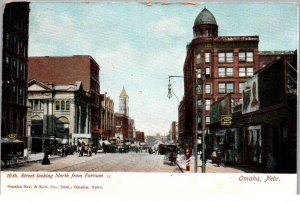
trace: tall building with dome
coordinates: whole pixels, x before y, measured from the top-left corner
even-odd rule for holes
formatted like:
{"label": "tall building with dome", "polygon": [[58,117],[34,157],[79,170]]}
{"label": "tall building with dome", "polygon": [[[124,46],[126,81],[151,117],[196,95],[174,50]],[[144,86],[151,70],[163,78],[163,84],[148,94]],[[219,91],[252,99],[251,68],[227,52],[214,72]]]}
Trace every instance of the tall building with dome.
{"label": "tall building with dome", "polygon": [[[183,68],[184,74],[184,97],[182,103],[185,109],[180,116],[183,116],[184,123],[182,125],[183,129],[178,129],[184,132],[181,135],[183,143],[193,145],[194,141],[195,127],[196,122],[195,117],[197,103],[197,118],[198,128],[201,128],[201,118],[202,106],[201,104],[202,92],[201,88],[203,83],[202,77],[205,76],[204,86],[205,90],[205,104],[204,108],[205,112],[205,121],[207,125],[210,124],[210,108],[211,104],[223,98],[227,94],[231,92],[232,102],[237,102],[242,98],[241,90],[242,84],[246,81],[260,68],[258,47],[259,41],[259,36],[218,36],[218,30],[219,28],[215,17],[209,9],[204,8],[195,19],[193,30],[193,38],[186,48],[186,57]],[[203,130],[198,130],[198,135],[200,138]],[[198,101],[196,102],[195,97],[197,92]],[[207,126],[206,133],[209,134],[209,129]]]}

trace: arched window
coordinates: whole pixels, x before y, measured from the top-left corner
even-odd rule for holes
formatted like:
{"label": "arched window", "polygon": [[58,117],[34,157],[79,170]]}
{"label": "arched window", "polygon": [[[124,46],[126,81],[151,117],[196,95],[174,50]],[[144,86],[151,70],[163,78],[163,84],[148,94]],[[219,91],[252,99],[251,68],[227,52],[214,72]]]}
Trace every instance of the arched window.
{"label": "arched window", "polygon": [[63,133],[68,133],[69,131],[69,122],[68,118],[64,117],[61,117],[57,119],[56,122],[56,132]]}

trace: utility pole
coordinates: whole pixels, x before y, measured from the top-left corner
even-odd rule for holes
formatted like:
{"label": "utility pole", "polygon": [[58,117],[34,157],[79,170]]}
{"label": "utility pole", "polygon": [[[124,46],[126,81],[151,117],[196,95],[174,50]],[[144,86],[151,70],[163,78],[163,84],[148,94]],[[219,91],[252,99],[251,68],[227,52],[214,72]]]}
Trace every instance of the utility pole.
{"label": "utility pole", "polygon": [[205,151],[205,129],[206,125],[205,114],[205,69],[204,67],[201,71],[202,81],[202,111],[201,109],[202,115],[202,147],[202,173],[204,173],[206,172],[206,168]]}
{"label": "utility pole", "polygon": [[198,88],[198,77],[197,70],[196,68],[195,77],[195,109],[195,124],[194,141],[194,154],[195,158],[194,165],[194,172],[197,173],[198,171]]}
{"label": "utility pole", "polygon": [[[194,172],[197,173],[198,169],[198,144],[198,111],[197,107],[198,103],[198,88],[197,71],[195,74],[195,103],[196,101],[195,110],[195,125],[194,144],[194,153],[195,159],[194,168]],[[205,131],[205,112],[203,109],[203,108],[205,101],[204,97],[205,89],[204,90],[205,85],[205,81],[206,80],[202,80],[202,106],[202,124],[204,121],[204,127],[203,131]],[[171,86],[170,79],[175,77],[176,78],[186,78],[183,76],[178,76],[170,75],[169,78],[168,91],[168,95],[166,96],[170,99],[172,96],[172,91]],[[205,78],[205,68],[203,72],[201,72],[201,74],[203,79]],[[202,153],[204,150],[204,148],[202,148]],[[201,164],[205,166],[203,163],[205,163],[204,162]],[[203,171],[203,166],[202,167],[202,173]],[[204,120],[203,122],[203,118],[204,116]],[[205,173],[205,169],[204,167],[204,171]],[[204,102],[203,100],[204,98]],[[203,146],[203,143],[202,144]]]}

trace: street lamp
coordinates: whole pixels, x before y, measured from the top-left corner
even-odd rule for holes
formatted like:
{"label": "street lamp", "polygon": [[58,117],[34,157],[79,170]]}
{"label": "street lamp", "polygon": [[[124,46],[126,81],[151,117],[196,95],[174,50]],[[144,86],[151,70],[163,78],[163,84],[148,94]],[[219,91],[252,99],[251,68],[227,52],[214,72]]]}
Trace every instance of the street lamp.
{"label": "street lamp", "polygon": [[206,172],[206,168],[205,153],[205,129],[206,125],[205,114],[205,75],[205,71],[204,67],[201,71],[202,85],[202,111],[201,109],[202,115],[202,173],[204,173]]}
{"label": "street lamp", "polygon": [[[194,169],[195,173],[197,173],[198,165],[198,150],[197,146],[198,142],[198,111],[197,107],[198,103],[198,95],[197,97],[198,92],[198,88],[197,73],[194,75],[196,76],[195,81],[195,103],[196,101],[195,108],[195,124],[194,143],[194,154],[195,158]],[[172,96],[172,92],[171,87],[170,78],[177,77],[182,78],[186,78],[183,76],[175,76],[171,75],[170,77],[169,75],[168,93],[167,97],[170,99]],[[203,107],[205,102],[204,95],[205,91],[204,90],[204,86],[205,86],[204,82],[205,74],[205,69],[201,74],[203,79],[202,86],[202,101]],[[205,130],[205,111],[204,110],[202,106],[202,123],[204,123],[202,126],[204,128],[203,131]],[[202,157],[202,172],[205,172],[205,160],[204,162]],[[204,154],[204,145],[202,149],[202,154]],[[202,144],[203,146],[204,144],[204,140]],[[203,134],[204,136],[204,131]],[[204,120],[203,118],[204,116]]]}

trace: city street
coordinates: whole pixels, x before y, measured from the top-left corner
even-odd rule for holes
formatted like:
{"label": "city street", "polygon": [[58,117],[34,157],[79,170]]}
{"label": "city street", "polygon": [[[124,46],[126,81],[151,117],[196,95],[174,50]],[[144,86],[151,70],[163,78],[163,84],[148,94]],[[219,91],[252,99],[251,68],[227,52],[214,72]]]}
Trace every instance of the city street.
{"label": "city street", "polygon": [[[51,172],[68,171],[98,172],[166,172],[170,173],[174,172],[179,173],[194,173],[194,158],[191,156],[190,171],[186,171],[186,162],[184,156],[178,154],[177,161],[177,165],[172,166],[167,163],[163,164],[164,155],[153,154],[128,152],[130,153],[98,153],[97,155],[78,157],[77,153],[63,157],[53,156],[50,159],[51,165],[42,165],[41,163],[42,153],[35,155],[33,153],[32,157],[37,156],[39,157],[35,160],[22,164],[12,168],[3,169],[3,171],[47,171]],[[209,160],[206,165],[206,173],[254,173],[258,172],[248,169],[231,166],[226,167],[222,166],[218,167]],[[198,173],[201,173],[201,160],[198,163]]]}
{"label": "city street", "polygon": [[62,171],[73,171],[96,172],[180,172],[179,166],[171,166],[167,164],[163,164],[163,160],[164,156],[160,155],[144,153],[98,153],[97,155],[78,157],[77,153],[65,157],[61,157],[53,159],[50,159],[51,165],[42,165],[40,161],[35,162],[31,162],[15,168],[11,168],[5,169],[11,171],[51,171],[55,172]]}

